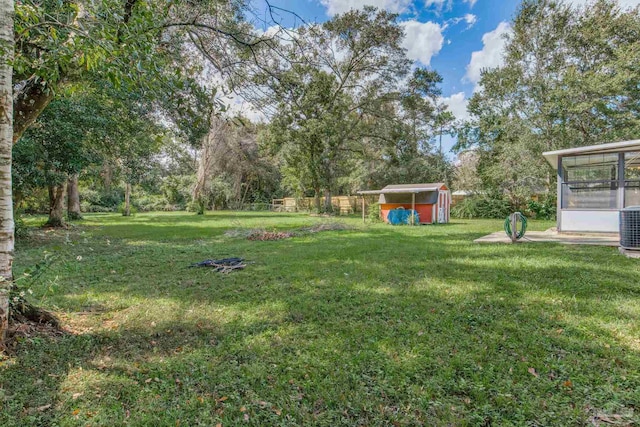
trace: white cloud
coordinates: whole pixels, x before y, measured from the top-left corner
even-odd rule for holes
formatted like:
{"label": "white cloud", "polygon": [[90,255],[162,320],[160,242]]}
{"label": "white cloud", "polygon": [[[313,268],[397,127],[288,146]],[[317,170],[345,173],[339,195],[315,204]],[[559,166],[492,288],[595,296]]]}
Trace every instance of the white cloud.
{"label": "white cloud", "polygon": [[477,1],[478,0],[464,0],[466,4],[467,3],[468,3],[470,8],[474,8],[473,7]]}
{"label": "white cloud", "polygon": [[477,16],[469,13],[468,15],[467,13],[464,17],[465,22],[469,25],[469,27],[473,26],[477,21]]}
{"label": "white cloud", "polygon": [[327,8],[327,13],[329,16],[333,16],[337,14],[344,13],[352,9],[361,9],[365,6],[373,6],[378,8],[387,10],[394,13],[400,13],[404,12],[408,9],[412,2],[411,0],[320,0],[321,4]]}
{"label": "white cloud", "polygon": [[495,30],[484,34],[482,38],[483,46],[482,50],[473,52],[471,56],[471,60],[467,66],[467,71],[465,75],[465,80],[477,84],[480,79],[482,70],[498,67],[502,65],[504,59],[503,54],[506,43],[505,36],[511,32],[511,26],[505,22],[501,22]]}
{"label": "white cloud", "polygon": [[467,29],[471,28],[472,27],[476,24],[478,19],[476,15],[469,13],[461,17],[453,18],[445,22],[445,26],[448,26],[450,22],[451,23],[455,25],[463,21],[467,23]]}
{"label": "white cloud", "polygon": [[[617,1],[620,6],[624,8],[634,7],[640,5],[640,0],[619,0]],[[574,6],[584,6],[588,4],[592,4],[595,0],[568,0],[568,3]]]}
{"label": "white cloud", "polygon": [[436,6],[439,8],[441,8],[449,1],[445,0],[427,0],[423,3],[425,7]]}
{"label": "white cloud", "polygon": [[439,24],[432,22],[423,23],[413,20],[401,22],[405,32],[405,37],[403,42],[403,46],[407,51],[407,56],[413,60],[419,61],[424,65],[429,65],[432,57],[440,52],[443,46],[444,38],[442,33],[444,28]]}
{"label": "white cloud", "polygon": [[469,118],[469,115],[467,111],[468,100],[466,97],[464,92],[460,92],[447,97],[442,97],[438,100],[448,106],[450,112],[454,115],[457,120],[464,120]]}

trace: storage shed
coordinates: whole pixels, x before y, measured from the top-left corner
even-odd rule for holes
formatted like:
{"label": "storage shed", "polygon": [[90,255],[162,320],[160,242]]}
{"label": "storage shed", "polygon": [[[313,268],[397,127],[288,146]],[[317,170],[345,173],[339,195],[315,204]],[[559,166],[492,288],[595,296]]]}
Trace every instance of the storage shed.
{"label": "storage shed", "polygon": [[[449,190],[444,183],[429,183],[425,184],[415,184],[389,185],[380,190],[359,191],[358,194],[363,195],[379,195],[379,201],[382,219],[387,223],[390,210],[401,208],[406,209],[414,209],[418,214],[420,224],[444,223],[449,222],[450,214],[451,195]],[[364,208],[363,210],[363,220],[364,218]]]}
{"label": "storage shed", "polygon": [[558,191],[557,227],[560,232],[606,232],[617,233],[619,229],[619,219],[620,211],[627,207],[640,205],[640,140],[633,140],[567,149],[542,153],[546,159],[557,172]]}

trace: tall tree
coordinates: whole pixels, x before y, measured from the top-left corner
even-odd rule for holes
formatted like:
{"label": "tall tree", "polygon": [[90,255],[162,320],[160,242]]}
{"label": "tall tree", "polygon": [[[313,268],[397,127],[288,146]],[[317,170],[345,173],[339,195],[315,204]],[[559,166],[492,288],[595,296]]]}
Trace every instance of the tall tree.
{"label": "tall tree", "polygon": [[563,1],[547,0],[525,0],[519,8],[504,54],[504,65],[496,69],[484,71],[480,81],[482,90],[475,93],[469,104],[471,119],[460,129],[458,149],[477,147],[479,155],[478,170],[486,187],[504,192],[514,205],[521,204],[536,192],[553,189],[555,176],[541,156],[542,151],[635,138],[640,130],[640,92],[637,85],[640,80],[640,48],[637,41],[640,33],[640,8],[624,11],[612,0],[599,0],[578,10]]}
{"label": "tall tree", "polygon": [[332,210],[331,195],[336,189],[338,180],[353,166],[350,161],[354,152],[362,151],[361,143],[366,133],[367,118],[374,117],[384,111],[380,106],[397,96],[398,82],[407,74],[410,64],[402,47],[403,31],[396,21],[398,16],[369,7],[361,11],[351,11],[335,17],[324,24],[306,27],[284,44],[287,61],[282,61],[282,56],[274,58],[257,75],[257,82],[268,89],[262,100],[276,108],[266,140],[280,154],[285,166],[285,175],[298,189],[314,191],[316,207],[320,209],[320,196],[324,195],[324,210]]}
{"label": "tall tree", "polygon": [[2,281],[0,285],[0,351],[3,350],[8,326],[9,314],[9,288],[13,280],[12,268],[14,245],[14,230],[11,171],[13,132],[13,106],[12,63],[14,48],[14,0],[0,0],[0,277]]}
{"label": "tall tree", "polygon": [[65,97],[54,100],[15,146],[14,153],[16,188],[16,195],[28,193],[31,189],[43,187],[47,188],[49,195],[49,217],[46,225],[54,227],[62,226],[64,222],[65,193],[69,177],[79,174],[84,168],[97,159],[97,149],[89,144],[89,135],[102,127],[104,123],[99,112],[99,104],[94,104],[94,99],[77,93],[69,93]]}
{"label": "tall tree", "polygon": [[368,136],[369,140],[365,160],[372,165],[360,173],[360,187],[364,186],[368,188],[384,186],[391,182],[398,183],[432,182],[447,181],[450,176],[450,164],[442,150],[437,147],[436,137],[446,132],[453,121],[453,116],[439,100],[441,93],[439,86],[443,78],[435,71],[421,68],[416,68],[399,94],[399,99],[385,104],[386,114],[380,114],[372,120],[371,129]]}
{"label": "tall tree", "polygon": [[103,0],[95,2],[70,1],[60,2],[28,0],[16,3],[16,58],[14,71],[17,90],[15,99],[14,142],[19,138],[51,101],[60,86],[86,79],[87,73],[118,84],[130,82],[149,90],[169,93],[182,81],[184,76],[193,71],[189,57],[193,50],[188,45],[197,47],[199,38],[205,35],[211,39],[220,38],[242,46],[250,46],[257,42],[257,37],[243,29],[241,12],[246,6],[243,0],[220,1],[212,0],[196,3],[180,0],[167,4],[160,2],[145,2],[137,0]]}

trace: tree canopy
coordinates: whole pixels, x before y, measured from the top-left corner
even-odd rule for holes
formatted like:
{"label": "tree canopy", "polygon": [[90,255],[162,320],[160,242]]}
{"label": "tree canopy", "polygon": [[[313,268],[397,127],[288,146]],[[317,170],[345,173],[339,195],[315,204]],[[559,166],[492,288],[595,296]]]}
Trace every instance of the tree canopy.
{"label": "tree canopy", "polygon": [[459,129],[457,149],[477,148],[479,155],[478,168],[484,187],[506,193],[514,205],[521,204],[534,193],[553,192],[555,177],[541,155],[543,151],[637,138],[640,128],[640,68],[640,47],[637,41],[640,34],[640,13],[638,9],[623,11],[614,1],[600,0],[589,6],[577,10],[565,2],[548,0],[527,0],[522,3],[514,20],[504,55],[504,66],[484,71],[479,84],[481,88],[471,99],[468,107],[471,119]]}

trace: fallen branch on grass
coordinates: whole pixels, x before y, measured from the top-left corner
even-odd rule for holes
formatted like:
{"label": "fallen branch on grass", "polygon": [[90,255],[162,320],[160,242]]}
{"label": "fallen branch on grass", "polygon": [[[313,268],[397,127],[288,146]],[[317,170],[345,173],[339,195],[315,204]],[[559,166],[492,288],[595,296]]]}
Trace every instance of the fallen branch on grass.
{"label": "fallen branch on grass", "polygon": [[213,271],[220,272],[226,274],[230,273],[231,271],[243,269],[247,266],[244,262],[244,259],[235,257],[237,258],[228,258],[216,260],[210,259],[195,263],[188,267],[205,267],[212,268]]}

